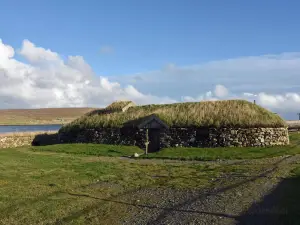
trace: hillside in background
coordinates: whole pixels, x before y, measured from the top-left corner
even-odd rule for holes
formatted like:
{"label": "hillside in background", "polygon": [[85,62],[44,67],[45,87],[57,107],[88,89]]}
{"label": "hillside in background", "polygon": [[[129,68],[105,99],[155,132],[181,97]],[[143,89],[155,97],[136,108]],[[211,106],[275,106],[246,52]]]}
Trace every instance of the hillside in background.
{"label": "hillside in background", "polygon": [[77,118],[95,109],[96,108],[44,108],[42,109],[8,109],[0,110],[0,125],[19,125],[40,124],[63,124],[68,123]]}

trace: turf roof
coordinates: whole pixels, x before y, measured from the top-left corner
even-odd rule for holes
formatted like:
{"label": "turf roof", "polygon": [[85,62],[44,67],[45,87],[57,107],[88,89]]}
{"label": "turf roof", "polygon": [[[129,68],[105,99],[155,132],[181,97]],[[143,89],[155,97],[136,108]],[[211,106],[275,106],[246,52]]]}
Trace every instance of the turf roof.
{"label": "turf roof", "polygon": [[106,114],[92,115],[90,116],[86,115],[64,126],[60,131],[67,131],[77,129],[108,127],[123,127],[130,123],[130,121],[141,121],[151,115],[155,115],[170,127],[238,127],[242,128],[259,127],[286,127],[285,121],[279,116],[267,110],[260,106],[244,100],[225,100],[223,101],[210,101],[194,102],[157,105],[147,105],[131,107],[125,112],[114,112]]}
{"label": "turf roof", "polygon": [[100,115],[105,114],[113,113],[117,111],[126,111],[129,107],[136,106],[134,102],[130,101],[115,101],[106,107],[101,109],[97,109],[87,113],[86,116]]}
{"label": "turf roof", "polygon": [[135,105],[134,102],[130,101],[115,101],[105,108],[105,109],[110,110],[122,110],[128,106],[133,105]]}

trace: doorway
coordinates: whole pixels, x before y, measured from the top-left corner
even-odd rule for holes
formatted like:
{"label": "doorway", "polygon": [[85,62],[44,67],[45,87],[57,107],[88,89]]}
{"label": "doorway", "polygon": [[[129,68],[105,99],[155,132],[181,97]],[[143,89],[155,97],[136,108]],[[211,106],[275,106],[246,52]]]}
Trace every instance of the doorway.
{"label": "doorway", "polygon": [[148,152],[150,153],[159,151],[160,147],[160,129],[150,129],[148,130],[149,142],[150,142],[148,148]]}

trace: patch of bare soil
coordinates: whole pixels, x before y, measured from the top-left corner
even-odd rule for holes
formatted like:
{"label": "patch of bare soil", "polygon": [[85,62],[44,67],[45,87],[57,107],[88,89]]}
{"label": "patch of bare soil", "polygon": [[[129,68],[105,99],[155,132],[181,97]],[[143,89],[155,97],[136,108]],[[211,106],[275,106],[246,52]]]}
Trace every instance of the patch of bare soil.
{"label": "patch of bare soil", "polygon": [[[119,224],[203,224],[282,224],[276,218],[281,214],[286,212],[277,207],[270,211],[270,204],[276,202],[276,196],[270,199],[268,199],[269,203],[259,204],[260,208],[254,207],[257,203],[262,201],[266,195],[270,194],[295,165],[300,158],[299,156],[278,157],[276,161],[267,159],[260,160],[260,163],[268,165],[267,170],[264,166],[260,173],[244,177],[234,176],[229,176],[215,180],[214,188],[198,190],[181,190],[166,188],[167,189],[157,188],[144,188],[128,194],[114,199],[117,203],[126,205],[126,218]],[[260,214],[265,216],[253,216],[253,212],[257,214],[258,209]]]}

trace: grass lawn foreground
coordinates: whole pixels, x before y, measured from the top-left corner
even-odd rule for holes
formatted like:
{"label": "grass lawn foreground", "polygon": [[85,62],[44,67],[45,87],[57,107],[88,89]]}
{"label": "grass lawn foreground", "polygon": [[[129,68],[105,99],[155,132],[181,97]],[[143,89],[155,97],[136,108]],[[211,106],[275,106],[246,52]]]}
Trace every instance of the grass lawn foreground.
{"label": "grass lawn foreground", "polygon": [[[158,153],[148,154],[149,159],[135,160],[127,159],[119,156],[131,155],[136,152],[143,153],[140,149],[134,147],[85,144],[68,144],[33,147],[24,147],[0,150],[0,224],[120,224],[128,215],[128,205],[136,203],[137,199],[132,197],[124,203],[116,203],[126,195],[141,189],[149,189],[154,188],[158,194],[164,189],[177,190],[199,190],[227,185],[230,181],[226,179],[216,183],[220,177],[232,175],[239,177],[255,175],[266,169],[267,164],[232,164],[206,163],[179,161],[172,161],[165,163],[161,160],[152,160],[151,158],[198,160],[233,159],[246,159],[298,154],[300,153],[300,134],[291,134],[291,146],[280,147],[260,148],[191,149],[180,148],[176,149],[165,149]],[[299,168],[297,166],[289,176],[299,184],[297,177],[300,177]],[[149,204],[155,198],[149,194],[147,202],[141,200],[140,204]],[[293,212],[299,211],[299,205],[293,207]],[[286,200],[285,205],[290,205],[290,201]],[[289,186],[290,190],[298,191]]]}

